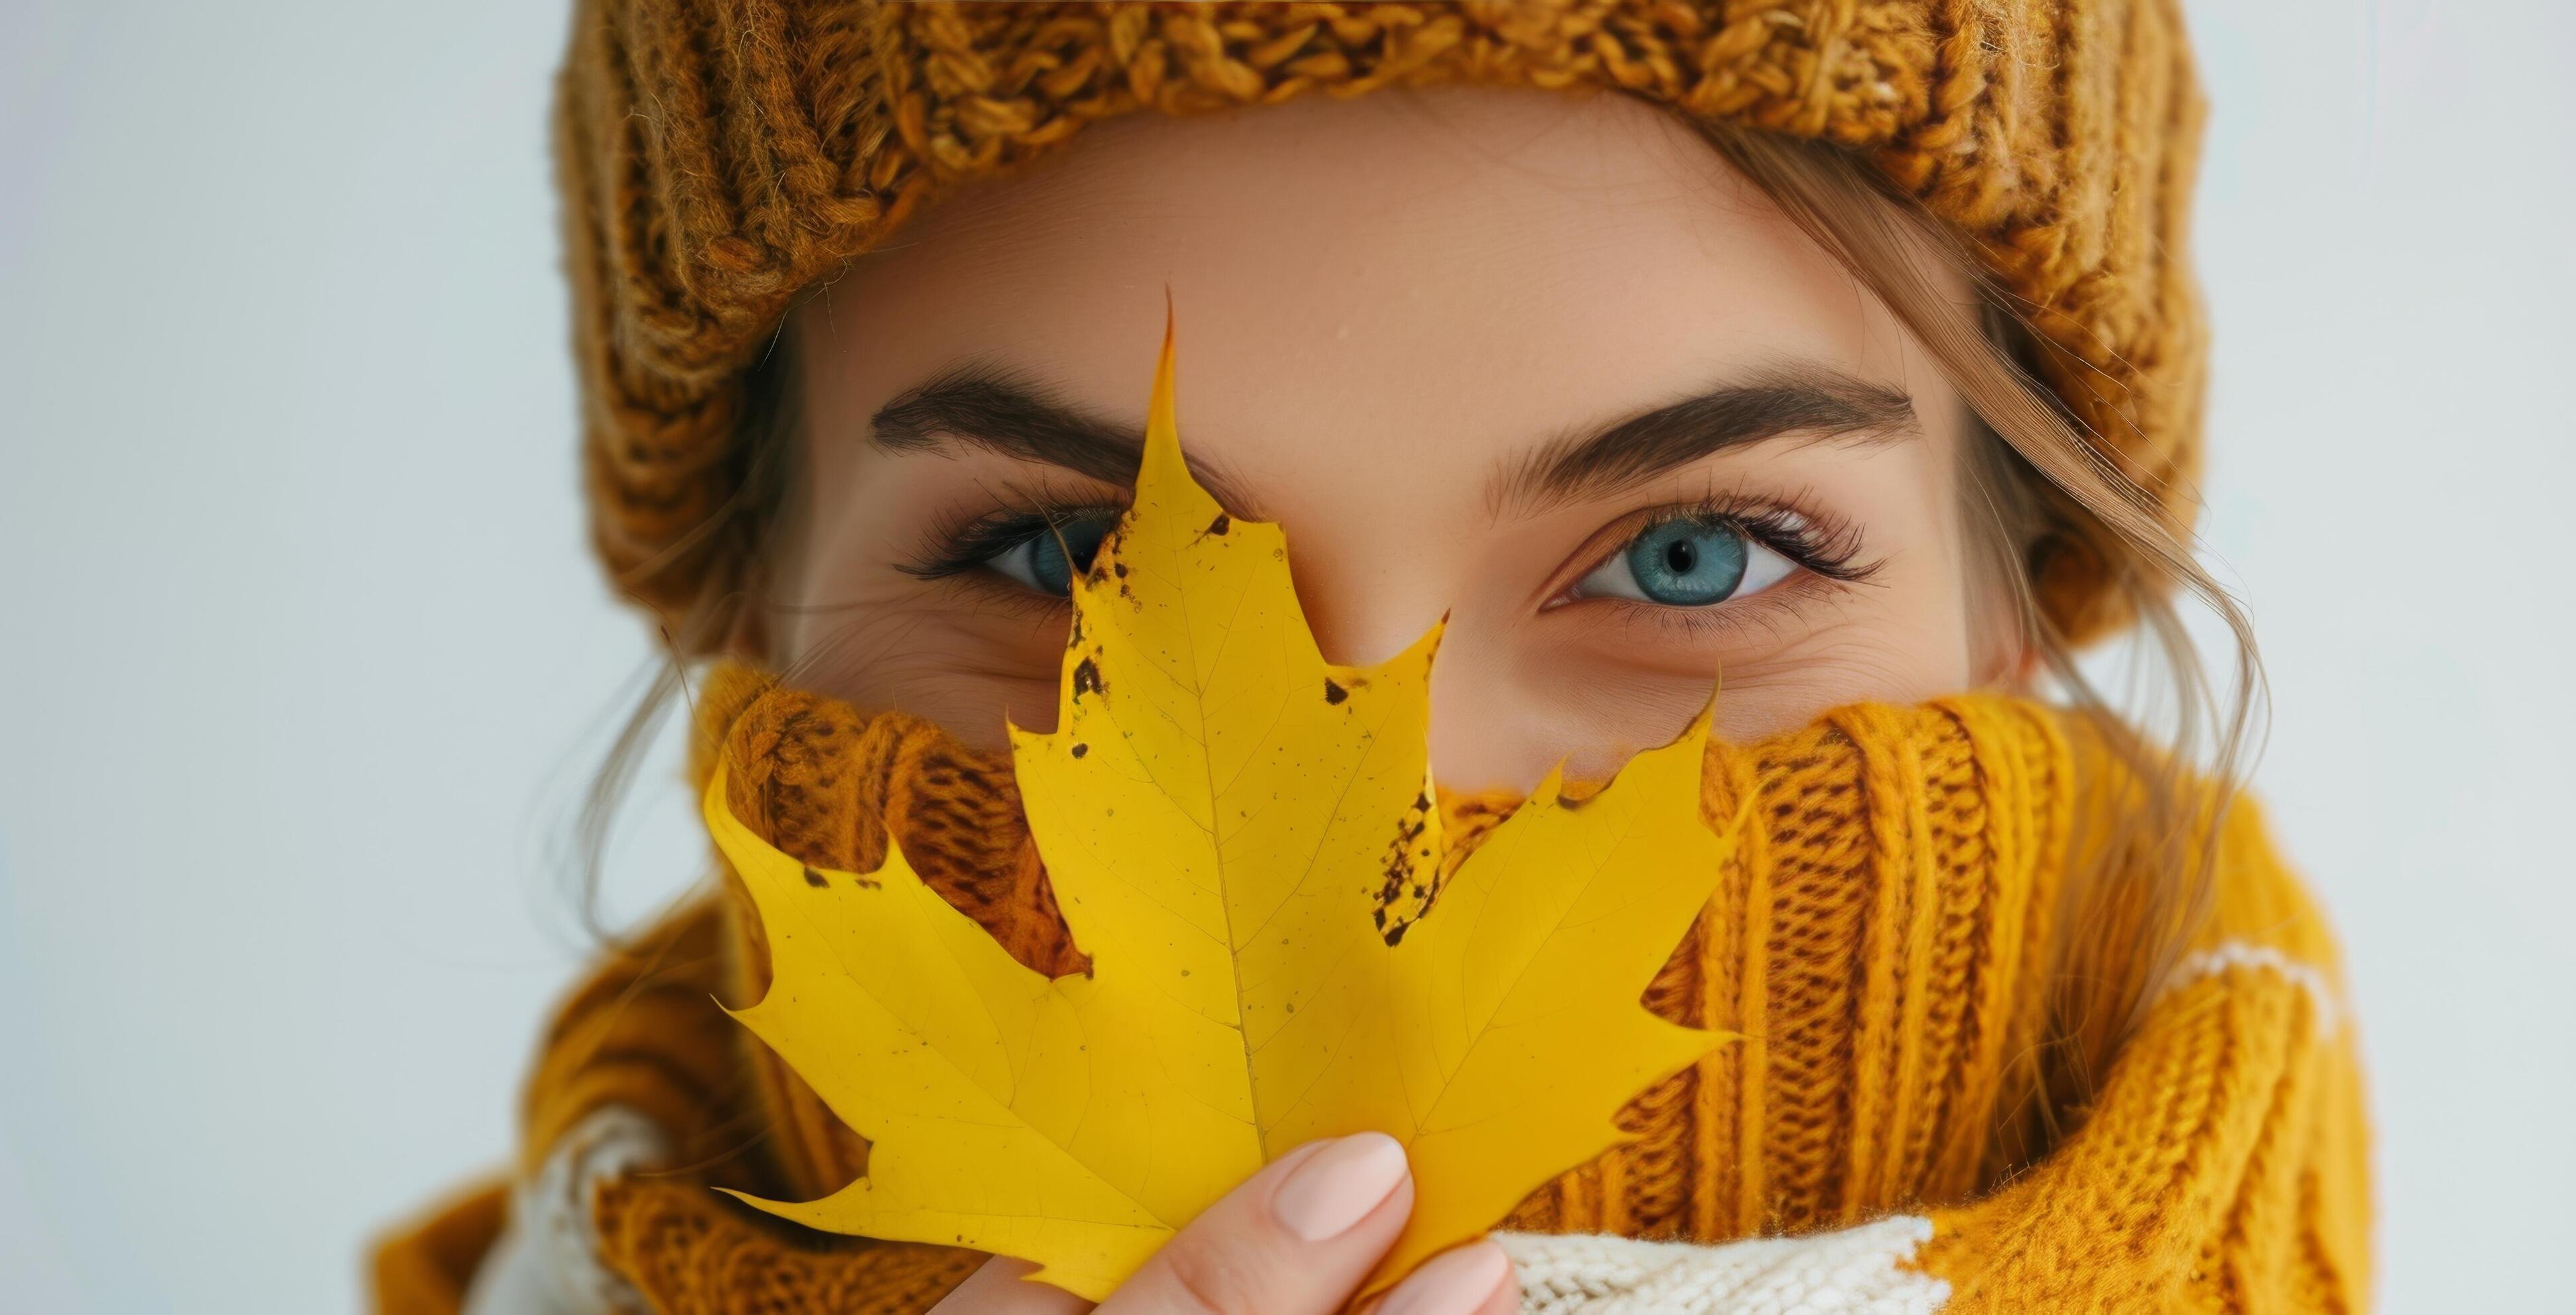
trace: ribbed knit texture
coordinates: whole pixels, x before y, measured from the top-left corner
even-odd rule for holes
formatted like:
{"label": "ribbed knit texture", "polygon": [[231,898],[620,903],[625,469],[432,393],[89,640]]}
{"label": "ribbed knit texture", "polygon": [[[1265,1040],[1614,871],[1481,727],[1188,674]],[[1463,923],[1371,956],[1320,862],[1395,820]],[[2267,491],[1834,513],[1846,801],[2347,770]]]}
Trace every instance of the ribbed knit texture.
{"label": "ribbed knit texture", "polygon": [[[793,297],[884,240],[908,211],[944,189],[1042,154],[1096,120],[1140,109],[1184,113],[1444,82],[1630,93],[1702,121],[1733,124],[1850,147],[1967,239],[2042,336],[2040,372],[2114,465],[2187,527],[2199,461],[2205,332],[2188,258],[2188,223],[2202,109],[2174,0],[1552,0],[1504,4],[898,4],[835,0],[578,0],[559,92],[557,140],[595,544],[622,589],[669,614],[745,579],[759,527],[743,517],[705,532],[744,487],[743,374],[770,344]],[[2119,619],[2105,585],[2124,558],[2098,531],[2045,558],[2037,581],[2042,608],[2078,640]]]}
{"label": "ribbed knit texture", "polygon": [[[1666,1017],[1739,1031],[1745,1038],[1636,1098],[1619,1120],[1637,1139],[1537,1191],[1505,1222],[1512,1230],[1709,1241],[1847,1227],[1902,1211],[1928,1216],[1930,1237],[1902,1259],[1948,1285],[1951,1310],[2352,1310],[2366,1304],[2367,1166],[2351,1030],[2340,1015],[2335,949],[2321,920],[2241,804],[2223,832],[2214,923],[2161,989],[2079,1124],[2036,1167],[2020,1164],[2048,1004],[2046,970],[2076,812],[2111,772],[2093,742],[2038,705],[1982,696],[1839,711],[1800,732],[1709,753],[1705,798],[1725,817],[1750,795],[1758,820],[1707,909],[1646,996]],[[648,1114],[681,1147],[674,1172],[609,1183],[595,1202],[607,1266],[673,1312],[920,1311],[980,1259],[964,1251],[824,1237],[740,1207],[707,1189],[720,1184],[788,1200],[822,1196],[864,1172],[866,1149],[779,1060],[714,1006],[757,998],[765,982],[757,919],[733,898],[686,905],[576,991],[543,1044],[526,1106],[529,1167],[578,1119],[612,1102]],[[1081,963],[1055,912],[1005,764],[966,752],[925,722],[857,710],[728,668],[701,690],[699,776],[727,754],[733,812],[779,847],[815,865],[867,871],[882,861],[889,825],[924,878],[1031,966],[1067,972]],[[496,1215],[472,1205],[388,1246],[378,1265],[381,1309],[446,1313]],[[1451,801],[1466,833],[1491,823],[1499,802]]]}

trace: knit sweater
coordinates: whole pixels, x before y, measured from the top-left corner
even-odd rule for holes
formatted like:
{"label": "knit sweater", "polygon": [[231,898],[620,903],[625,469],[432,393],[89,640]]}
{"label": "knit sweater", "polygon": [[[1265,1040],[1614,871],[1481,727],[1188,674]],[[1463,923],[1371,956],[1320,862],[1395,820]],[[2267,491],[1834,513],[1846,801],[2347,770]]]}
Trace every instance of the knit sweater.
{"label": "knit sweater", "polygon": [[[1974,695],[1908,708],[1858,706],[1749,746],[1711,745],[1703,779],[1710,815],[1755,817],[1707,908],[1646,994],[1646,1005],[1671,1019],[1744,1036],[1637,1096],[1618,1119],[1633,1139],[1532,1193],[1502,1224],[1532,1311],[2356,1310],[2368,1305],[2368,1167],[2355,1048],[2329,929],[2241,801],[2218,824],[2213,903],[2181,956],[2156,967],[2116,1053],[2093,1075],[2076,1036],[2120,1030],[2129,1003],[2087,996],[2067,956],[2087,929],[2068,925],[2079,880],[2135,881],[2087,851],[2134,795],[2120,758],[2082,721],[2028,702]],[[630,1302],[674,1314],[923,1311],[982,1261],[971,1251],[824,1236],[748,1210],[709,1188],[810,1200],[864,1173],[866,1148],[790,1070],[716,1006],[757,999],[767,980],[759,924],[737,892],[696,896],[593,970],[545,1033],[526,1097],[518,1227],[563,1233],[607,1306]],[[1033,968],[1078,970],[1004,762],[967,752],[925,722],[850,707],[729,670],[701,693],[698,779],[723,755],[733,813],[774,845],[816,866],[865,871],[882,861],[890,828],[923,878]],[[512,1209],[495,1183],[388,1239],[376,1256],[377,1308],[391,1315],[452,1315]],[[1496,799],[1444,800],[1469,838],[1506,811]],[[551,1184],[571,1222],[540,1220],[531,1185]],[[583,1158],[625,1128],[623,1157]]]}

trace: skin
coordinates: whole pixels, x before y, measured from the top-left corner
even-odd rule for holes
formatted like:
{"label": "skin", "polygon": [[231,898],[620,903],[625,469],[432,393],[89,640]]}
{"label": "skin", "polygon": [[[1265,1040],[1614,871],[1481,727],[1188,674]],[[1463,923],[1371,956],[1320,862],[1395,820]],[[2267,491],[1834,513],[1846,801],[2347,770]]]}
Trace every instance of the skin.
{"label": "skin", "polygon": [[[1661,113],[1622,97],[1445,89],[1175,120],[1138,115],[1097,125],[1048,162],[950,197],[794,313],[804,474],[785,513],[767,631],[800,683],[867,706],[900,708],[938,721],[970,744],[1000,750],[1006,721],[1050,727],[1068,618],[1064,601],[1011,578],[1002,558],[922,579],[924,563],[954,557],[959,525],[1122,503],[1169,296],[1178,320],[1180,430],[1194,465],[1234,515],[1284,524],[1300,599],[1328,660],[1381,661],[1447,615],[1433,686],[1433,771],[1449,787],[1529,787],[1557,761],[1595,779],[1682,729],[1724,673],[1718,733],[1739,740],[1794,726],[1844,702],[1918,700],[1994,682],[2018,657],[1981,638],[2007,629],[1981,613],[1958,470],[1972,422],[1958,395],[1893,315],[1701,141]],[[1410,1184],[1383,1203],[1389,1219],[1314,1245],[1264,1222],[1271,1166],[1186,1232],[1105,1309],[1334,1311],[1400,1224]],[[1765,587],[1697,607],[1606,595],[1601,575],[1641,532],[1679,514],[1742,536]],[[998,1261],[943,1310],[1081,1309]],[[961,373],[1014,385],[1010,404],[1050,422],[969,414],[923,389]],[[1510,1309],[1509,1285],[1432,1308],[1449,1314]],[[1171,1268],[1249,1285],[1202,1301]]]}

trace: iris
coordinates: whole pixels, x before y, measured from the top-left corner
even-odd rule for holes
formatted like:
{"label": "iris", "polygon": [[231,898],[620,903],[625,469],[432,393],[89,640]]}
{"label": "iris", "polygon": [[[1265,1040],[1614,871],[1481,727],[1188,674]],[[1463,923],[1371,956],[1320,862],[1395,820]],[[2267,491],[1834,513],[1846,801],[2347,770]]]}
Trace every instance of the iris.
{"label": "iris", "polygon": [[1041,591],[1060,596],[1069,596],[1074,573],[1088,569],[1097,551],[1114,524],[1113,516],[1074,517],[1032,537],[1026,546],[1028,583]]}
{"label": "iris", "polygon": [[1748,563],[1748,544],[1743,534],[1731,526],[1681,518],[1647,528],[1625,551],[1624,560],[1641,596],[1648,601],[1673,606],[1700,606],[1728,599],[1744,580]]}

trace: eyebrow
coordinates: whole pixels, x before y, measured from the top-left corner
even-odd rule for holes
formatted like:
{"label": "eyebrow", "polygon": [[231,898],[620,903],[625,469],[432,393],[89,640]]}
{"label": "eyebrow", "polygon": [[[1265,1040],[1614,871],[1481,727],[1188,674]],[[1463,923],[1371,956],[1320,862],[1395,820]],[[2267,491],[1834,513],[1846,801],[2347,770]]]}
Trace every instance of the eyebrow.
{"label": "eyebrow", "polygon": [[[935,452],[960,443],[1017,460],[1049,464],[1119,487],[1132,487],[1142,458],[1142,427],[1121,423],[1059,399],[1049,388],[1027,375],[987,361],[955,367],[898,395],[875,413],[870,422],[871,438],[882,450]],[[1194,478],[1234,515],[1253,518],[1256,509],[1218,473],[1195,458],[1187,459]]]}
{"label": "eyebrow", "polygon": [[[1489,503],[1497,512],[1515,503],[1538,505],[1616,492],[1724,450],[1793,435],[1820,440],[1859,436],[1894,439],[1915,436],[1921,429],[1910,397],[1898,388],[1865,381],[1818,363],[1785,365],[1597,428],[1565,434],[1502,466],[1489,486]],[[1142,430],[1065,402],[1031,377],[988,361],[954,367],[900,394],[876,411],[870,422],[871,439],[884,450],[935,452],[958,443],[1014,459],[1049,464],[1116,486],[1132,486],[1142,453]],[[1257,508],[1217,472],[1192,459],[1193,476],[1234,514],[1257,518]]]}
{"label": "eyebrow", "polygon": [[1621,491],[1719,452],[1792,435],[1824,440],[1858,436],[1893,440],[1918,436],[1921,427],[1910,396],[1899,388],[1860,379],[1819,363],[1793,363],[1595,428],[1568,433],[1500,466],[1489,488],[1489,504],[1497,513],[1515,503],[1538,506]]}

